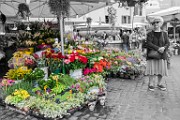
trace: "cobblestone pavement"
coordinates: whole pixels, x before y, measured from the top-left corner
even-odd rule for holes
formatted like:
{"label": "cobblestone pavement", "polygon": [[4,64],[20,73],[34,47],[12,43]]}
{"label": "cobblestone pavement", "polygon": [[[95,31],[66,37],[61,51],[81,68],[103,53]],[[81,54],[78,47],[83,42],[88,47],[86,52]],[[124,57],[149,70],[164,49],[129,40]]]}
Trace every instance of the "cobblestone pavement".
{"label": "cobblestone pavement", "polygon": [[[97,106],[94,112],[90,112],[86,107],[82,110],[74,113],[73,115],[68,118],[63,118],[63,120],[180,120],[180,79],[179,81],[180,73],[179,69],[180,67],[180,56],[173,56],[171,63],[171,67],[169,73],[169,77],[165,77],[165,82],[163,83],[167,86],[167,91],[161,91],[157,89],[153,92],[147,90],[148,80],[146,77],[141,78],[143,79],[138,78],[135,80],[112,79],[111,78],[108,84],[108,90],[107,101],[105,106]],[[2,107],[0,107],[0,120],[37,120],[39,119],[29,116],[25,116],[6,109]]]}

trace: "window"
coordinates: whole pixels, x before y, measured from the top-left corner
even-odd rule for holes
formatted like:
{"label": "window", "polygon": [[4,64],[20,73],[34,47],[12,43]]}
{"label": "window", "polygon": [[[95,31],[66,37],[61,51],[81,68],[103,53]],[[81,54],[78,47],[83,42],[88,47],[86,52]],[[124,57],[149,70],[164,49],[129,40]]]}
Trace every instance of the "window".
{"label": "window", "polygon": [[129,16],[122,16],[122,24],[130,24],[131,22],[131,17]]}
{"label": "window", "polygon": [[105,23],[109,23],[109,16],[107,14],[105,17]]}

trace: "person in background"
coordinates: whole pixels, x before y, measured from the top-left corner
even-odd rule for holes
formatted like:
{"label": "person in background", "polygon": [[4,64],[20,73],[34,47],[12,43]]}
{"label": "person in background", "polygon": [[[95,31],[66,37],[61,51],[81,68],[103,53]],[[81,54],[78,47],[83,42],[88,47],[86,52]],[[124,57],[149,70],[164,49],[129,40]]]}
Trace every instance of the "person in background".
{"label": "person in background", "polygon": [[131,44],[131,48],[134,49],[135,49],[136,45],[136,38],[137,40],[135,32],[133,30],[131,34],[130,33],[129,39]]}
{"label": "person in background", "polygon": [[73,29],[72,37],[75,42],[77,38],[77,30],[75,29]]}
{"label": "person in background", "polygon": [[109,37],[108,36],[106,32],[104,31],[102,35],[102,39],[105,40]]}
{"label": "person in background", "polygon": [[128,37],[127,32],[123,32],[123,34],[121,38],[123,42],[122,41],[123,46],[123,50],[126,52],[128,52],[129,48],[129,35]]}
{"label": "person in background", "polygon": [[107,39],[109,37],[105,31],[104,31],[102,35],[103,43],[102,42],[103,46],[104,48],[107,44],[106,38]]}
{"label": "person in background", "polygon": [[119,40],[117,41],[121,40],[121,38],[119,34],[120,33],[116,33],[115,38],[115,40]]}
{"label": "person in background", "polygon": [[[167,53],[166,53],[170,44],[167,33],[164,31],[162,31],[160,27],[162,26],[163,22],[163,18],[159,16],[156,16],[152,21],[151,23],[153,27],[153,30],[148,33],[147,36],[147,46],[146,44],[147,50],[147,54],[146,61],[147,59],[147,64],[145,72],[145,76],[146,74],[149,78],[149,83],[148,87],[150,91],[154,91],[155,87],[154,86],[155,78],[157,75],[158,80],[157,83],[157,87],[161,90],[166,90],[166,88],[163,84],[163,76],[167,76],[168,75],[167,62]],[[154,50],[159,52],[161,56],[161,58],[159,59],[155,59],[148,57],[148,53],[152,50]]]}

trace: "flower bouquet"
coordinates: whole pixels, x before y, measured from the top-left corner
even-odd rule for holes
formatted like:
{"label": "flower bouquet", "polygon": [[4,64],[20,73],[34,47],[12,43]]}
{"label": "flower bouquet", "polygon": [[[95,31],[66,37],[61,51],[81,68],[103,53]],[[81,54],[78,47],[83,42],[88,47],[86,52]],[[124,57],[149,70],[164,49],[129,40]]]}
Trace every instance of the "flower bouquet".
{"label": "flower bouquet", "polygon": [[76,52],[75,52],[71,53],[71,54],[66,56],[64,61],[66,69],[73,70],[86,68],[85,67],[88,61],[87,57],[80,55]]}
{"label": "flower bouquet", "polygon": [[28,67],[29,68],[34,68],[36,65],[36,61],[34,57],[32,56],[26,56],[24,61],[24,65]]}

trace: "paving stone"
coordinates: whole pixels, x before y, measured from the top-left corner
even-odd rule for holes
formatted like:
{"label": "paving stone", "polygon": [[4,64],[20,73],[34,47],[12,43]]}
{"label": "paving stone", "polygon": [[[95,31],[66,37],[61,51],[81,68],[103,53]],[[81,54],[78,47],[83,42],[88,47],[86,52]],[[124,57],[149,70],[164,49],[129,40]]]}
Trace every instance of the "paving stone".
{"label": "paving stone", "polygon": [[89,117],[89,119],[87,120],[97,120],[99,118],[95,117]]}
{"label": "paving stone", "polygon": [[76,112],[72,115],[78,117],[79,116],[84,112]]}
{"label": "paving stone", "polygon": [[88,119],[86,118],[90,117],[90,114],[87,114],[81,117],[82,118]]}
{"label": "paving stone", "polygon": [[30,120],[39,120],[37,118],[33,118]]}
{"label": "paving stone", "polygon": [[108,116],[104,114],[105,115],[101,115],[98,117],[102,118],[106,118]]}
{"label": "paving stone", "polygon": [[94,113],[93,115],[97,117],[98,115],[99,117],[99,113]]}
{"label": "paving stone", "polygon": [[73,116],[68,119],[69,120],[78,120],[78,117]]}
{"label": "paving stone", "polygon": [[104,120],[106,119],[100,118],[96,119],[99,120]]}
{"label": "paving stone", "polygon": [[20,120],[20,118],[13,118],[10,120]]}
{"label": "paving stone", "polygon": [[20,118],[24,118],[25,116],[21,114],[20,114],[16,117]]}
{"label": "paving stone", "polygon": [[80,120],[86,120],[88,119],[82,118],[77,119]]}

